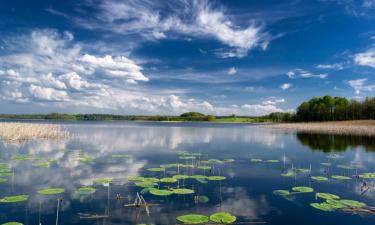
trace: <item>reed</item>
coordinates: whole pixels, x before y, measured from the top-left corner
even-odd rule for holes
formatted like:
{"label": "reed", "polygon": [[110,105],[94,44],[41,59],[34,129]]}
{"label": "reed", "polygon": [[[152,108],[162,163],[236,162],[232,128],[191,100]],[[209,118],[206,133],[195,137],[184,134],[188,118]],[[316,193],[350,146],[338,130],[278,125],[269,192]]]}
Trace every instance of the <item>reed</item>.
{"label": "reed", "polygon": [[60,139],[64,139],[69,137],[69,133],[62,128],[62,127],[58,125],[44,124],[22,123],[16,123],[0,122],[0,139],[6,142],[22,142],[30,140],[43,139],[50,139],[55,140]]}
{"label": "reed", "polygon": [[375,120],[356,120],[354,121],[346,121],[324,122],[319,122],[297,123],[282,123],[262,125],[258,127],[277,129],[292,130],[300,132],[313,133],[322,133],[342,135],[347,135],[370,136],[375,136]]}

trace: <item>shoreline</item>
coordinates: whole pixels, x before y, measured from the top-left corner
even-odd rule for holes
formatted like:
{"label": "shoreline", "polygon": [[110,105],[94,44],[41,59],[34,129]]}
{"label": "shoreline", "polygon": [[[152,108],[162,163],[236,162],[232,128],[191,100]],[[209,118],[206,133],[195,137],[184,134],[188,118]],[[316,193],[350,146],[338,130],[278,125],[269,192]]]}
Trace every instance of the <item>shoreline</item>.
{"label": "shoreline", "polygon": [[320,133],[325,134],[344,135],[367,136],[375,136],[375,120],[354,120],[352,121],[337,121],[315,122],[310,122],[288,123],[279,123],[257,126],[261,128],[272,129],[287,130],[308,133]]}

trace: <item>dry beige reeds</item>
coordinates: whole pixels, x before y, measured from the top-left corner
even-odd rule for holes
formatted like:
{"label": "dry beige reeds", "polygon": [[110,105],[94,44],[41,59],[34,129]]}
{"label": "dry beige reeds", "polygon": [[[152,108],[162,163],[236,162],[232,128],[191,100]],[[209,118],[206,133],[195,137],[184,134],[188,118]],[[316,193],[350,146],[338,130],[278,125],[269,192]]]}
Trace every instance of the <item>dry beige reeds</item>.
{"label": "dry beige reeds", "polygon": [[57,125],[45,124],[21,123],[0,122],[0,139],[6,142],[21,142],[29,140],[44,139],[55,139],[53,140],[59,139],[68,138],[69,134],[67,131],[63,130],[61,126]]}
{"label": "dry beige reeds", "polygon": [[375,120],[359,120],[355,121],[348,121],[326,122],[320,122],[298,123],[282,123],[262,125],[258,127],[277,129],[293,130],[301,132],[312,133],[322,133],[342,135],[356,135],[371,136],[375,136]]}

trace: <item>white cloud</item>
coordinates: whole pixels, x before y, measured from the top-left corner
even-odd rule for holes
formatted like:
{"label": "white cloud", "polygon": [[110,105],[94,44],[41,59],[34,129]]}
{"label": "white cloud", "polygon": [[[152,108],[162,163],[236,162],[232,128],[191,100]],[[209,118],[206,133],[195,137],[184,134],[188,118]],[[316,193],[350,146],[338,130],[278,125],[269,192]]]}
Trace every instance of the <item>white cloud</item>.
{"label": "white cloud", "polygon": [[29,92],[36,98],[42,100],[64,101],[70,100],[68,95],[67,92],[58,90],[52,88],[48,88],[37,86],[32,84],[29,88]]}
{"label": "white cloud", "polygon": [[342,70],[344,68],[342,64],[340,63],[337,63],[333,64],[318,64],[316,67],[316,68],[321,69],[327,69]]}
{"label": "white cloud", "polygon": [[170,3],[164,1],[146,0],[134,0],[120,1],[109,0],[100,2],[98,14],[93,18],[82,18],[76,19],[76,23],[91,29],[104,29],[125,35],[140,35],[147,40],[152,39],[172,38],[177,35],[181,35],[202,38],[214,38],[230,48],[220,53],[221,57],[241,57],[246,56],[249,51],[255,48],[266,49],[271,39],[269,34],[263,31],[263,26],[258,23],[252,22],[247,22],[247,25],[237,25],[235,16],[228,16],[223,8],[213,7],[207,0],[197,1],[187,1],[181,0]]}
{"label": "white cloud", "polygon": [[280,88],[283,90],[286,90],[292,87],[292,84],[290,83],[285,83],[281,85],[280,84]]}
{"label": "white cloud", "polygon": [[280,99],[274,97],[270,97],[269,99],[262,102],[262,104],[267,105],[275,105],[280,103],[284,103],[285,101],[285,99],[284,98],[280,98]]}
{"label": "white cloud", "polygon": [[348,85],[352,87],[355,91],[355,92],[358,96],[361,92],[366,91],[371,91],[375,90],[375,84],[368,85],[364,84],[368,81],[367,80],[366,78],[362,78],[362,79],[351,80],[347,81]]}
{"label": "white cloud", "polygon": [[237,71],[235,67],[231,67],[231,69],[230,67],[227,73],[230,75],[234,75],[238,72]]}
{"label": "white cloud", "polygon": [[375,68],[375,47],[364,52],[355,54],[354,57],[354,62],[358,65],[364,66],[368,66],[374,68]]}
{"label": "white cloud", "polygon": [[299,78],[318,78],[323,79],[327,77],[329,75],[325,73],[319,74],[314,74],[308,71],[301,69],[294,69],[287,72],[288,77],[292,79]]}

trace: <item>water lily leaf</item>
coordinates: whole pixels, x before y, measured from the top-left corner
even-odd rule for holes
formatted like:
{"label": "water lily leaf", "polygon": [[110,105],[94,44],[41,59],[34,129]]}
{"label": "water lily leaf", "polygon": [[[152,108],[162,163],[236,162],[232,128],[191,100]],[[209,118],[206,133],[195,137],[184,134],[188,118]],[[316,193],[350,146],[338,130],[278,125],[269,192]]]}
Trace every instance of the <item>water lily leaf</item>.
{"label": "water lily leaf", "polygon": [[208,176],[207,179],[211,181],[219,181],[224,180],[227,178],[223,176]]}
{"label": "water lily leaf", "polygon": [[293,187],[292,190],[296,192],[300,192],[305,193],[313,192],[314,190],[313,188],[305,186],[295,186],[297,187]]}
{"label": "water lily leaf", "polygon": [[187,214],[189,215],[178,216],[176,219],[181,222],[185,224],[198,224],[207,223],[209,220],[208,216],[204,215],[196,214]]}
{"label": "water lily leaf", "polygon": [[288,172],[284,173],[281,173],[281,176],[286,177],[294,177],[295,175],[295,173],[293,172]]}
{"label": "water lily leaf", "polygon": [[333,207],[337,209],[341,209],[347,207],[345,204],[340,201],[342,200],[332,199],[326,199],[326,203],[330,204]]}
{"label": "water lily leaf", "polygon": [[0,203],[9,203],[20,202],[27,201],[29,197],[29,195],[18,195],[14,196],[7,196],[1,199],[0,198]]}
{"label": "water lily leaf", "polygon": [[199,166],[196,168],[200,169],[205,170],[209,170],[212,168],[209,166]]}
{"label": "water lily leaf", "polygon": [[126,154],[112,154],[111,157],[114,158],[130,158],[130,155]]}
{"label": "water lily leaf", "polygon": [[87,195],[92,194],[96,192],[96,189],[92,187],[82,187],[78,189],[77,192],[79,194],[83,195]]}
{"label": "water lily leaf", "polygon": [[316,194],[317,197],[322,198],[328,200],[328,199],[335,200],[340,199],[340,197],[336,195],[328,193],[320,193],[320,192]]}
{"label": "water lily leaf", "polygon": [[298,172],[305,173],[307,173],[311,171],[308,169],[303,168],[299,168],[295,170]]}
{"label": "water lily leaf", "polygon": [[348,165],[338,165],[335,167],[345,169],[350,169],[348,170],[354,169],[352,166]]}
{"label": "water lily leaf", "polygon": [[224,159],[223,162],[226,163],[231,163],[236,161],[233,159]]}
{"label": "water lily leaf", "polygon": [[164,190],[153,188],[155,189],[150,189],[149,192],[150,194],[160,196],[168,196],[173,194],[175,192],[168,190]]}
{"label": "water lily leaf", "polygon": [[337,208],[330,204],[325,202],[321,203],[311,203],[310,206],[312,206],[314,208],[324,211],[333,211],[337,210]]}
{"label": "water lily leaf", "polygon": [[200,195],[198,198],[198,201],[201,203],[208,203],[209,202],[209,198],[208,197],[204,195]]}
{"label": "water lily leaf", "polygon": [[137,177],[130,177],[129,176],[128,181],[144,181],[145,178],[140,176],[135,176]]}
{"label": "water lily leaf", "polygon": [[7,181],[7,179],[3,178],[0,177],[0,183],[3,183]]}
{"label": "water lily leaf", "polygon": [[31,164],[35,167],[46,168],[48,168],[50,167],[50,163],[46,162],[42,163],[37,163]]}
{"label": "water lily leaf", "polygon": [[38,194],[45,195],[51,195],[60,194],[65,192],[65,189],[61,188],[51,188],[47,189],[43,189],[38,191]]}
{"label": "water lily leaf", "polygon": [[331,178],[339,180],[347,180],[352,179],[350,177],[346,176],[336,175],[332,175]]}
{"label": "water lily leaf", "polygon": [[113,182],[113,179],[111,178],[97,178],[96,180],[95,178],[93,182],[97,184],[103,184],[101,185],[109,184]]}
{"label": "water lily leaf", "polygon": [[236,217],[230,214],[231,213],[223,212],[219,212],[214,214],[213,213],[210,217],[210,220],[217,223],[222,223],[227,224],[234,223],[236,221]]}
{"label": "water lily leaf", "polygon": [[13,173],[7,172],[3,172],[5,173],[0,173],[0,177],[9,177],[13,175]]}
{"label": "water lily leaf", "polygon": [[139,187],[147,188],[151,188],[158,185],[157,183],[146,181],[142,181],[144,182],[136,182],[135,185]]}
{"label": "water lily leaf", "polygon": [[329,167],[329,166],[333,165],[331,163],[327,163],[323,162],[324,163],[320,163],[320,165]]}
{"label": "water lily leaf", "polygon": [[147,182],[151,182],[156,183],[160,181],[158,178],[154,177],[148,177],[143,179],[145,180],[143,181]]}
{"label": "water lily leaf", "polygon": [[178,175],[174,175],[173,178],[180,180],[181,179],[187,179],[191,177],[189,175],[185,175],[179,174]]}
{"label": "water lily leaf", "polygon": [[181,188],[177,189],[173,189],[173,193],[176,194],[186,195],[189,194],[193,194],[195,191],[191,189]]}
{"label": "water lily leaf", "polygon": [[354,208],[361,208],[366,206],[366,204],[365,203],[353,200],[340,200],[340,202],[346,206]]}
{"label": "water lily leaf", "polygon": [[328,181],[328,178],[323,176],[313,176],[310,178],[316,181]]}
{"label": "water lily leaf", "polygon": [[3,225],[24,225],[22,223],[16,222],[8,222],[6,223],[1,224]]}
{"label": "water lily leaf", "polygon": [[161,167],[157,168],[150,168],[146,169],[149,171],[156,172],[164,172],[165,170],[165,168],[159,168]]}
{"label": "water lily leaf", "polygon": [[196,159],[196,157],[194,156],[190,156],[184,155],[186,156],[180,156],[179,159],[186,160],[192,159]]}
{"label": "water lily leaf", "polygon": [[166,177],[168,178],[162,178],[161,177],[160,182],[167,183],[174,183],[178,181],[176,178],[170,177]]}
{"label": "water lily leaf", "polygon": [[140,192],[142,195],[150,192],[150,190],[155,189],[157,188],[151,187],[145,187],[147,188],[143,188]]}
{"label": "water lily leaf", "polygon": [[37,160],[41,158],[37,157],[36,157],[32,155],[28,154],[17,154],[13,156],[12,159],[13,160],[22,161],[33,160]]}
{"label": "water lily leaf", "polygon": [[263,161],[262,159],[253,158],[249,160],[254,163],[259,163]]}
{"label": "water lily leaf", "polygon": [[364,173],[358,176],[362,177],[360,178],[367,179],[375,179],[375,173]]}
{"label": "water lily leaf", "polygon": [[279,189],[281,190],[275,190],[274,189],[273,194],[281,196],[286,196],[290,195],[290,194],[289,190],[283,190]]}
{"label": "water lily leaf", "polygon": [[271,160],[266,160],[267,163],[277,163],[280,161],[275,159],[269,159]]}

